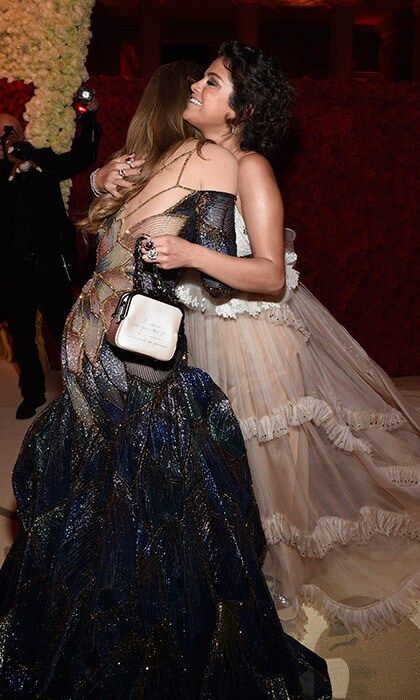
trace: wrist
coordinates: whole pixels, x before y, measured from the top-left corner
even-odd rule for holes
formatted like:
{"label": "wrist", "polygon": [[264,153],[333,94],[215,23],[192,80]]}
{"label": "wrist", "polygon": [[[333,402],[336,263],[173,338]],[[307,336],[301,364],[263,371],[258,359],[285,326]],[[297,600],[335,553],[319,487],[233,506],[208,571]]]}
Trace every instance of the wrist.
{"label": "wrist", "polygon": [[190,243],[186,267],[197,270],[199,270],[202,263],[202,257],[205,250],[200,244]]}
{"label": "wrist", "polygon": [[96,177],[99,170],[99,168],[98,168],[91,173],[90,178],[90,186],[92,191],[95,196],[95,197],[99,197],[105,194],[105,192],[100,189],[97,182],[97,177]]}

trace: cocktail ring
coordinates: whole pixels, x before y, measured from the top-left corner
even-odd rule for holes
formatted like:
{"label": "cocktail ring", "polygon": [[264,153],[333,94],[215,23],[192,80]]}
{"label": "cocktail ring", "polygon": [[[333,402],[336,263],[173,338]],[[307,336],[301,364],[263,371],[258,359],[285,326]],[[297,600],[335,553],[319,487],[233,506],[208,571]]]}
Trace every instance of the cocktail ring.
{"label": "cocktail ring", "polygon": [[132,168],[132,164],[134,161],[135,160],[133,156],[130,156],[126,158],[125,161],[130,168]]}
{"label": "cocktail ring", "polygon": [[117,170],[119,176],[123,179],[127,176],[126,175],[125,170],[121,168],[122,169],[118,169],[118,172]]}
{"label": "cocktail ring", "polygon": [[156,260],[158,257],[158,252],[155,248],[151,248],[153,249],[148,250],[147,255],[148,259],[151,260]]}

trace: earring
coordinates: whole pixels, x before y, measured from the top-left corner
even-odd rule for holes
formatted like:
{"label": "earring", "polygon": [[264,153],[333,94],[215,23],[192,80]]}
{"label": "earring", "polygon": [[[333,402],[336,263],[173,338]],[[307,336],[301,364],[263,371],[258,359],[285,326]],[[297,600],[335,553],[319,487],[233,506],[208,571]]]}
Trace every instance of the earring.
{"label": "earring", "polygon": [[231,127],[231,134],[234,135],[236,130],[236,128],[233,124]]}

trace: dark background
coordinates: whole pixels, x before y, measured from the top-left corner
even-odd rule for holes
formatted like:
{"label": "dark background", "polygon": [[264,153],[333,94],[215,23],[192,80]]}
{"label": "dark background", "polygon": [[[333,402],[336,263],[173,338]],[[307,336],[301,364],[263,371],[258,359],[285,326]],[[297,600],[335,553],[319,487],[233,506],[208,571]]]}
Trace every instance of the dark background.
{"label": "dark background", "polygon": [[[90,75],[118,75],[127,70],[123,56],[127,46],[138,54],[138,63],[127,77],[144,77],[142,50],[152,37],[159,43],[159,56],[161,63],[186,57],[206,65],[211,61],[221,42],[236,36],[260,45],[263,49],[280,59],[285,72],[292,77],[304,76],[322,78],[335,75],[331,54],[331,39],[337,28],[337,13],[352,14],[352,45],[351,70],[353,77],[380,77],[399,81],[412,79],[412,58],[415,29],[414,1],[410,0],[354,0],[355,8],[343,7],[343,1],[313,0],[315,7],[306,6],[310,0],[286,0],[290,5],[280,0],[156,0],[99,0],[95,5],[92,17],[92,37],[87,62]],[[245,36],[248,23],[255,26],[249,30],[252,36]]]}
{"label": "dark background", "polygon": [[[417,65],[413,62],[415,18],[410,1],[398,0],[363,3],[353,16],[351,65],[338,61],[331,47],[338,34],[330,9],[258,8],[258,32],[260,45],[280,57],[298,92],[297,114],[288,140],[272,159],[285,201],[286,224],[297,232],[298,269],[303,282],[391,376],[420,373],[419,318],[419,220],[419,84],[412,80]],[[100,103],[99,119],[103,129],[98,165],[123,145],[127,127],[143,91],[147,70],[139,61],[144,52],[138,41],[144,34],[139,4],[109,0],[95,6],[92,28],[93,34],[87,62]],[[238,28],[238,6],[226,0],[191,4],[168,0],[158,7],[160,34],[145,38],[154,61],[189,57],[207,64],[212,59],[220,42],[235,35]],[[0,110],[21,115],[34,87],[0,80]],[[89,203],[88,172],[75,179],[70,209],[73,218],[81,217]],[[87,274],[89,261],[85,244],[79,239],[79,248]],[[150,0],[143,1],[151,11],[144,23],[156,18],[156,5]],[[119,76],[121,67],[126,71],[134,67],[141,77]],[[132,41],[128,59],[121,61],[121,47]],[[241,23],[252,33],[254,26]]]}

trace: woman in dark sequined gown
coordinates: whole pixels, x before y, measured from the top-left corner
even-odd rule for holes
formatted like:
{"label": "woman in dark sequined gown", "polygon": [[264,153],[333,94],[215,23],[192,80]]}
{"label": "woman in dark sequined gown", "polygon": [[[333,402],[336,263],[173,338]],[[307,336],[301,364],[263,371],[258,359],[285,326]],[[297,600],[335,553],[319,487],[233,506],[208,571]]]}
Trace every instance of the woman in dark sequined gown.
{"label": "woman in dark sequined gown", "polygon": [[[236,159],[217,145],[181,140],[178,132],[178,145],[165,154],[149,142],[145,166],[120,204],[106,200],[96,203],[90,224],[101,220],[96,268],[68,317],[62,348],[64,391],[41,415],[26,435],[14,472],[14,489],[23,526],[0,573],[0,694],[2,698],[202,699],[259,698],[331,698],[331,692],[325,662],[283,633],[260,567],[266,549],[254,498],[242,435],[227,398],[204,371],[187,366],[186,338],[182,330],[174,360],[164,365],[114,351],[104,337],[120,294],[135,285],[142,293],[171,302],[179,272],[150,269],[139,255],[134,269],[134,252],[143,236],[168,234],[235,255],[234,207],[237,176]],[[221,297],[230,291],[224,285],[204,276],[203,283],[211,294]],[[159,87],[159,75],[141,102],[150,108],[152,91]],[[174,84],[181,74],[178,66],[173,75]],[[152,108],[148,123],[155,123]]]}

